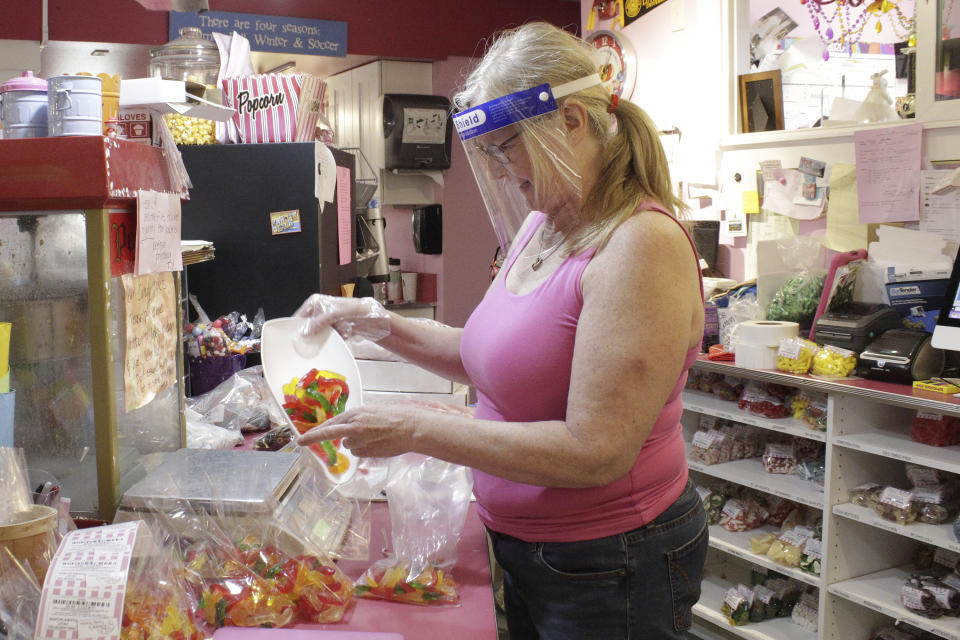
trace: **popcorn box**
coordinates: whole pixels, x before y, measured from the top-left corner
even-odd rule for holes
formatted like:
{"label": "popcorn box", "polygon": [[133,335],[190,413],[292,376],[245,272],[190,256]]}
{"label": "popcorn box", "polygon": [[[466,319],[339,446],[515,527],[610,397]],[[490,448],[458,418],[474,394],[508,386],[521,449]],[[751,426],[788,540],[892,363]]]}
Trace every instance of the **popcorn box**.
{"label": "popcorn box", "polygon": [[315,126],[322,109],[325,85],[322,80],[309,74],[288,74],[273,73],[224,78],[221,85],[224,104],[235,110],[230,122],[235,128],[238,143],[265,143],[307,141],[315,139]]}

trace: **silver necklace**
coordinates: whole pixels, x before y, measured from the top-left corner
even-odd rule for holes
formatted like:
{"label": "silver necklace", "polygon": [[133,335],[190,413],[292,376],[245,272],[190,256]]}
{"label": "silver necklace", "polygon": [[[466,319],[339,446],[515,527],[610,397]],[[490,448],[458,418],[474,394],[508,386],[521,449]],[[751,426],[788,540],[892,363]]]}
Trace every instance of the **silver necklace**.
{"label": "silver necklace", "polygon": [[539,242],[538,242],[540,250],[531,265],[531,270],[536,271],[543,264],[544,260],[550,256],[562,243],[559,243],[545,250],[543,249],[545,228],[546,230],[546,224],[541,226],[541,230],[539,236]]}

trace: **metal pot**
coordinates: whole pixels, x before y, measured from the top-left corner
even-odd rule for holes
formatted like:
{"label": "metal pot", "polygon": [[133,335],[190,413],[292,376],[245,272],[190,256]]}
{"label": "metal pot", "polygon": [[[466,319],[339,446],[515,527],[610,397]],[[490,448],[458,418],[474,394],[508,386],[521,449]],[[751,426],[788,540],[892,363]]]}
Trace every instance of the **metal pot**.
{"label": "metal pot", "polygon": [[76,356],[84,352],[88,344],[87,290],[36,291],[28,292],[22,290],[0,292],[0,321],[12,323],[10,354],[11,364],[28,364]]}

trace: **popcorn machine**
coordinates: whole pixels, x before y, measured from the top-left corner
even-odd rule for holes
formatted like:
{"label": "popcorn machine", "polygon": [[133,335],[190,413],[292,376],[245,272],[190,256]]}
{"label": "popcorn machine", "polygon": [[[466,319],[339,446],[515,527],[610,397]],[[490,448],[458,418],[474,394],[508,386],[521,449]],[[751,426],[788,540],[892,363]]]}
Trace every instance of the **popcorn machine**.
{"label": "popcorn machine", "polygon": [[[180,449],[184,440],[179,272],[133,276],[137,196],[139,189],[187,195],[159,148],[98,136],[67,137],[0,140],[0,321],[12,323],[10,356],[11,388],[15,390],[14,445],[24,448],[29,472],[46,472],[58,480],[61,496],[70,498],[72,513],[111,520],[123,490],[144,476],[142,457],[155,451]],[[167,362],[154,367],[161,355]]]}

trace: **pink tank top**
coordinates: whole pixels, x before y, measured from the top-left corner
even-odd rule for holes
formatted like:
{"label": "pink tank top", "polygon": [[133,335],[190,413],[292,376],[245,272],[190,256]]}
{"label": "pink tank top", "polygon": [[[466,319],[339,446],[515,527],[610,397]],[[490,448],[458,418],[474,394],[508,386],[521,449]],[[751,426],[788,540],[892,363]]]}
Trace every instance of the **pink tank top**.
{"label": "pink tank top", "polygon": [[[461,337],[461,356],[466,371],[479,392],[476,418],[514,422],[565,420],[576,330],[583,303],[580,286],[581,275],[596,251],[592,248],[569,258],[532,292],[520,296],[509,292],[503,277],[493,285],[467,321]],[[652,521],[680,496],[689,477],[680,419],[682,412],[681,392],[700,348],[688,350],[682,372],[629,473],[607,485],[589,488],[546,488],[507,480],[474,470],[474,490],[481,519],[490,529],[527,541],[564,542],[597,538],[629,531]],[[515,244],[503,275],[512,268],[517,255],[543,223],[545,215],[538,213],[526,232]],[[648,204],[641,208],[665,212],[661,207]]]}

